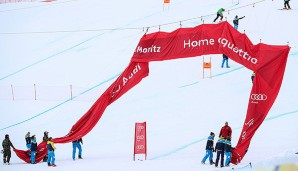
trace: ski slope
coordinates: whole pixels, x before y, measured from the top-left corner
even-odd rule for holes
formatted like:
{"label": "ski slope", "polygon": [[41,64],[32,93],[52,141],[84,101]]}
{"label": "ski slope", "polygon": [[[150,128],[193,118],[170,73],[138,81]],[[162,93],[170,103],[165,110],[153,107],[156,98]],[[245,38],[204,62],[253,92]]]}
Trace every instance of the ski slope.
{"label": "ski slope", "polygon": [[[161,0],[145,0],[141,1],[131,0],[117,2],[92,0],[86,1],[78,0],[62,1],[47,3],[35,2],[0,4],[0,19],[3,23],[0,28],[0,61],[0,102],[1,106],[0,135],[1,141],[5,134],[9,134],[14,146],[19,149],[26,149],[24,137],[28,130],[37,136],[37,143],[41,142],[44,131],[49,131],[51,137],[60,137],[66,135],[72,126],[92,105],[97,99],[127,66],[140,38],[148,29],[148,33],[159,31],[172,31],[180,27],[193,27],[200,24],[212,22],[218,9],[223,6],[227,11],[223,14],[231,24],[235,15],[246,17],[240,21],[238,31],[246,33],[254,44],[261,42],[274,45],[290,44],[291,48],[282,86],[276,101],[253,138],[248,152],[240,164],[219,170],[229,170],[233,168],[240,170],[248,169],[249,162],[255,168],[266,166],[270,168],[282,163],[297,163],[298,159],[296,152],[298,152],[296,133],[298,129],[296,125],[298,117],[298,82],[296,78],[298,62],[297,35],[298,25],[294,23],[298,14],[296,1],[289,1],[293,10],[277,10],[283,7],[283,2],[267,0],[263,1],[247,0],[238,3],[226,0],[215,2],[204,0],[173,0],[169,6],[164,6]],[[236,146],[245,117],[251,85],[251,71],[229,59],[230,68],[220,68],[222,55],[206,55],[204,60],[212,59],[212,79],[202,79],[202,57],[175,60],[150,63],[150,75],[139,84],[107,108],[97,125],[90,133],[83,138],[83,160],[72,161],[72,144],[56,144],[56,170],[143,170],[188,170],[215,170],[214,166],[199,164],[205,153],[206,138],[212,130],[218,138],[219,129],[228,121],[233,130],[232,145]],[[134,123],[147,121],[148,161],[133,161]],[[34,165],[24,163],[12,152],[11,166],[0,165],[0,171],[37,169],[35,170],[50,170],[45,162]],[[14,99],[12,97],[11,87],[13,87]]]}

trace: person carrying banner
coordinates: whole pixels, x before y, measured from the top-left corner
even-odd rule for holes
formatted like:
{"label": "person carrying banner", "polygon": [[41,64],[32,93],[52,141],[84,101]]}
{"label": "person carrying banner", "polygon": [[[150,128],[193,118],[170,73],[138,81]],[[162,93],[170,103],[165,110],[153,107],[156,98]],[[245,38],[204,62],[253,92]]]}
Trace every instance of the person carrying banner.
{"label": "person carrying banner", "polygon": [[[43,138],[43,142],[47,143],[49,139],[48,134],[50,132],[46,131],[45,130]],[[48,158],[48,154],[46,154],[43,159],[43,162],[47,162]]]}
{"label": "person carrying banner", "polygon": [[251,76],[252,84],[254,82],[254,78],[256,73],[254,71]]}
{"label": "person carrying banner", "polygon": [[25,135],[26,146],[29,151],[31,148],[31,141],[30,132],[26,132],[28,133]]}
{"label": "person carrying banner", "polygon": [[54,152],[56,148],[54,145],[54,142],[52,141],[52,137],[49,137],[48,141],[47,141],[48,157],[47,162],[49,167],[50,166],[56,167],[55,160],[55,154]]}
{"label": "person carrying banner", "polygon": [[220,159],[220,167],[224,167],[224,152],[225,144],[225,140],[223,136],[220,136],[216,144],[215,151],[216,152],[217,152],[216,162],[215,163],[215,167],[218,167],[219,161]]}
{"label": "person carrying banner", "polygon": [[78,148],[79,152],[78,155],[78,159],[83,159],[82,156],[82,149],[81,144],[83,144],[83,142],[82,138],[79,139],[72,142],[73,148],[73,150],[72,157],[74,161],[75,159],[76,148]]}
{"label": "person carrying banner", "polygon": [[35,135],[34,134],[31,138],[31,149],[30,147],[31,152],[30,163],[32,164],[36,164],[35,159],[36,158],[37,144]]}
{"label": "person carrying banner", "polygon": [[229,136],[227,136],[225,143],[224,152],[226,156],[225,166],[226,166],[228,167],[230,163],[231,159],[231,153],[233,149],[231,145],[231,137]]}

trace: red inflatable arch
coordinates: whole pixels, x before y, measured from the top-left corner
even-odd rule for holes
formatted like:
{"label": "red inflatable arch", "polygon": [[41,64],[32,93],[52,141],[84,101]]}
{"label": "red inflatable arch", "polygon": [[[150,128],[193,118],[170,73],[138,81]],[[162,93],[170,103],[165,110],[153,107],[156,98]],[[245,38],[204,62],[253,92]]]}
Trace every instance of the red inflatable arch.
{"label": "red inflatable arch", "polygon": [[[84,136],[96,125],[108,105],[112,103],[137,84],[149,74],[149,67],[148,63],[151,61],[160,61],[181,58],[195,57],[208,54],[225,54],[238,63],[257,73],[254,79],[254,83],[250,94],[246,118],[236,147],[232,154],[232,163],[236,164],[240,162],[243,158],[248,149],[251,140],[254,134],[264,120],[275,100],[278,94],[282,82],[288,55],[290,50],[289,46],[281,46],[269,45],[261,43],[254,46],[245,34],[240,33],[236,30],[227,22],[223,22],[219,24],[205,24],[197,26],[193,28],[180,28],[170,33],[164,32],[157,32],[144,35],[137,46],[130,62],[128,66],[112,85],[105,91],[93,105],[86,114],[81,117],[66,136],[54,139],[54,143],[67,143]],[[43,143],[38,146],[38,152],[36,162],[40,161],[46,153],[45,144]],[[19,150],[15,150],[16,154],[25,161],[29,163],[29,157],[26,156],[25,151]]]}

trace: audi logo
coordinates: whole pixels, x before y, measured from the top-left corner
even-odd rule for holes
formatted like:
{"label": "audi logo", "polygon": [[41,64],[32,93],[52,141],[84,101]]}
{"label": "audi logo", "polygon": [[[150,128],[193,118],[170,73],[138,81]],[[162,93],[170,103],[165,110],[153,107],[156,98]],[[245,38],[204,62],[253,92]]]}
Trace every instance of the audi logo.
{"label": "audi logo", "polygon": [[136,149],[139,150],[144,149],[144,145],[140,145],[136,146]]}
{"label": "audi logo", "polygon": [[267,95],[265,94],[252,94],[251,97],[252,100],[267,100]]}

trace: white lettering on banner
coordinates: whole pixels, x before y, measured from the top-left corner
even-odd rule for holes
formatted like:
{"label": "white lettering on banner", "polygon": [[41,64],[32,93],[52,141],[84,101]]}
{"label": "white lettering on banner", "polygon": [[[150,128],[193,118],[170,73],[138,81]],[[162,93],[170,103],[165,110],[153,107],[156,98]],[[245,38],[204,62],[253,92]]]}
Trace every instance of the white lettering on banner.
{"label": "white lettering on banner", "polygon": [[144,139],[144,135],[140,135],[136,137],[137,139],[137,141],[143,140]]}
{"label": "white lettering on banner", "polygon": [[136,146],[136,149],[139,150],[144,149],[144,145],[140,145]]}
{"label": "white lettering on banner", "polygon": [[241,138],[242,136],[242,140],[244,140],[246,136],[246,131],[243,132]]}
{"label": "white lettering on banner", "polygon": [[267,95],[265,94],[251,94],[250,99],[252,100],[251,103],[258,104],[258,101],[266,101],[267,99]]}
{"label": "white lettering on banner", "polygon": [[225,47],[226,47],[230,49],[235,53],[236,53],[241,57],[248,61],[249,61],[253,64],[255,64],[259,61],[255,58],[251,57],[248,53],[249,52],[246,52],[241,49],[240,49],[237,47],[232,43],[227,40],[228,39],[223,38],[219,38],[218,41],[218,43],[222,44],[224,48]]}
{"label": "white lettering on banner", "polygon": [[253,126],[254,120],[254,119],[249,120],[247,123],[244,124],[247,125],[250,127],[252,124]]}
{"label": "white lettering on banner", "polygon": [[137,129],[138,133],[139,132],[143,131],[141,130],[144,129],[144,126],[138,126]]}
{"label": "white lettering on banner", "polygon": [[123,77],[122,80],[122,86],[121,88],[121,85],[120,84],[114,88],[111,96],[114,97],[116,93],[118,93],[121,89],[122,87],[124,87],[129,80],[141,70],[141,66],[138,64],[140,63],[138,63],[133,70],[128,76],[129,77]]}
{"label": "white lettering on banner", "polygon": [[[253,64],[257,64],[258,60],[258,59],[253,57],[248,54],[248,52],[244,51],[242,50],[244,49],[240,49],[231,42],[225,38],[218,38],[218,43],[222,45],[223,48],[227,48],[231,50],[239,56],[244,59],[248,61]],[[193,48],[203,46],[213,45],[215,44],[215,40],[211,38],[209,39],[191,40],[192,39],[184,40],[183,43],[183,47],[186,48]],[[142,50],[141,48],[140,51]]]}
{"label": "white lettering on banner", "polygon": [[161,50],[161,47],[154,45],[150,46],[152,47],[145,47],[147,48],[139,46],[138,46],[135,51],[135,52],[142,53],[152,53],[150,52],[160,53],[161,52],[160,48]]}
{"label": "white lettering on banner", "polygon": [[252,94],[251,96],[251,100],[267,100],[267,95],[265,94]]}
{"label": "white lettering on banner", "polygon": [[214,39],[211,39],[207,40],[209,39],[197,40],[191,41],[190,39],[188,40],[184,40],[184,48],[191,48],[198,47],[202,45],[207,45],[211,44],[209,45],[214,45]]}
{"label": "white lettering on banner", "polygon": [[[247,123],[243,124],[247,126],[247,125],[249,126],[245,129],[247,130],[249,129],[249,127],[253,125],[254,123],[254,118],[250,119]],[[246,131],[243,131],[242,135],[241,136],[243,141],[246,137]]]}
{"label": "white lettering on banner", "polygon": [[125,86],[125,85],[129,79],[131,79],[140,69],[141,71],[141,68],[139,64],[137,65],[136,65],[132,72],[133,73],[129,73],[131,74],[127,77],[129,78],[123,77],[123,80],[122,78],[123,81],[123,86]]}

